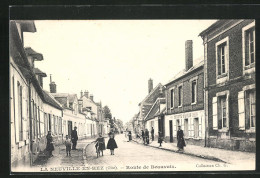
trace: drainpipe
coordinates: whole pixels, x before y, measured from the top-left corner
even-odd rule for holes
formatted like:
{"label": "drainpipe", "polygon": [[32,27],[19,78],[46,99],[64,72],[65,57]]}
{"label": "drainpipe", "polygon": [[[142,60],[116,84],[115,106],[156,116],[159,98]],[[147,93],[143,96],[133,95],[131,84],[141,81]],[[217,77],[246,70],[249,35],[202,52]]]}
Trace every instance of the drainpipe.
{"label": "drainpipe", "polygon": [[29,103],[28,101],[29,105],[29,124],[30,132],[29,130],[30,135],[29,133],[30,145],[30,166],[32,166],[33,158],[32,159],[33,155],[32,152],[33,148],[32,133],[32,116],[31,111],[32,113],[31,102],[31,85],[30,87],[31,83],[31,78],[30,78],[28,83],[29,83],[28,87],[29,99]]}

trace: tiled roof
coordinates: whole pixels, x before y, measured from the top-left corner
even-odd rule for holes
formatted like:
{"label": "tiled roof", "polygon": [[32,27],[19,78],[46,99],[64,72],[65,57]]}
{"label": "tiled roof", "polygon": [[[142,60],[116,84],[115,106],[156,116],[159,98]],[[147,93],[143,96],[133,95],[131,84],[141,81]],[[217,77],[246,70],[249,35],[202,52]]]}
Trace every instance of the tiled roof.
{"label": "tiled roof", "polygon": [[43,93],[45,102],[59,109],[62,109],[62,106],[58,103],[60,102],[56,101],[54,97],[47,91],[43,90]]}
{"label": "tiled roof", "polygon": [[204,62],[203,57],[199,57],[201,58],[197,59],[198,62],[187,71],[183,70],[185,69],[182,70],[178,73],[170,80],[164,85],[167,85],[180,78],[191,72],[200,67],[204,65]]}
{"label": "tiled roof", "polygon": [[47,77],[46,73],[42,72],[40,69],[36,68],[34,68],[34,73],[42,76],[43,77]]}
{"label": "tiled roof", "polygon": [[40,61],[43,60],[43,55],[42,54],[35,51],[30,47],[26,47],[25,50],[26,55],[28,56],[32,56],[36,61]]}

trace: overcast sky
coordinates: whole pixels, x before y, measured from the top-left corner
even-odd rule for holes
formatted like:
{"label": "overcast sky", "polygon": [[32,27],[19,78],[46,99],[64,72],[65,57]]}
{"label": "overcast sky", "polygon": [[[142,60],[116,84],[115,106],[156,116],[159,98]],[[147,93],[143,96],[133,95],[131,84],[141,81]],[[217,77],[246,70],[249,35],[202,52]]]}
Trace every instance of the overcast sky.
{"label": "overcast sky", "polygon": [[66,93],[76,93],[80,98],[80,90],[87,90],[93,95],[96,102],[101,101],[103,106],[108,105],[111,110],[112,115],[126,123],[138,112],[138,103],[142,101],[148,93],[148,79],[152,77],[154,87],[159,83],[165,84],[168,81],[177,73],[185,67],[185,40],[193,40],[193,60],[203,57],[203,48],[202,39],[198,37],[199,33],[216,21],[214,20],[108,20],[52,21],[43,20],[35,22],[37,33],[24,33],[25,43],[25,47],[31,47],[36,51],[43,54],[44,60],[34,62],[37,67],[48,75],[44,80],[44,89],[49,91],[49,74],[52,74],[52,78],[55,82],[57,86],[57,92]]}

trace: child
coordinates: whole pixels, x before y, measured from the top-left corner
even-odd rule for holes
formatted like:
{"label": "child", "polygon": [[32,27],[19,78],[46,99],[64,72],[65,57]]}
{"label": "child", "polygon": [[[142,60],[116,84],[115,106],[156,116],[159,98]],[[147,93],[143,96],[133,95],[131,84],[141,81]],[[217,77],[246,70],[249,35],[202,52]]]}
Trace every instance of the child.
{"label": "child", "polygon": [[110,138],[107,144],[107,149],[110,149],[111,155],[114,155],[114,149],[117,148],[118,148],[118,147],[114,138],[114,133],[110,133],[109,136]]}
{"label": "child", "polygon": [[66,135],[66,139],[65,142],[67,157],[68,155],[71,156],[70,152],[71,150],[71,140],[70,140],[68,135]]}

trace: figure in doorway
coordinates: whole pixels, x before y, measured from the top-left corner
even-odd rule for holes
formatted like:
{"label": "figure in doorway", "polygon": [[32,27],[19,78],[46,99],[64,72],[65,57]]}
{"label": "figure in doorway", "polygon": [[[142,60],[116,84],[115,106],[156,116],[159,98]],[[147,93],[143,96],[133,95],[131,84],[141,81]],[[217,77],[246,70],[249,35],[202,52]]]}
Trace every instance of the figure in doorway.
{"label": "figure in doorway", "polygon": [[75,125],[74,130],[72,130],[71,134],[71,138],[73,145],[72,146],[72,150],[76,150],[76,148],[78,137],[77,132],[77,128]]}

